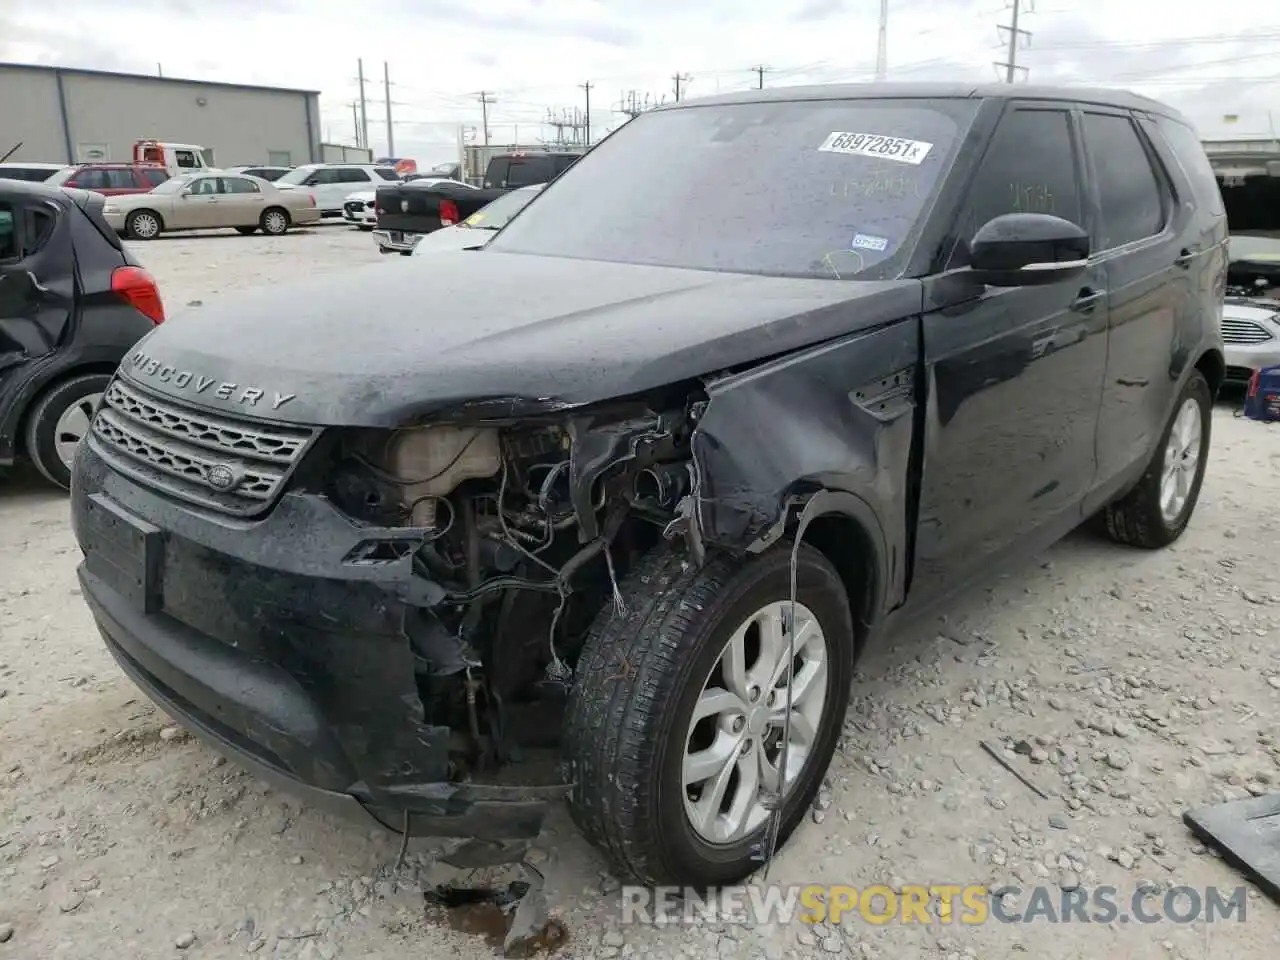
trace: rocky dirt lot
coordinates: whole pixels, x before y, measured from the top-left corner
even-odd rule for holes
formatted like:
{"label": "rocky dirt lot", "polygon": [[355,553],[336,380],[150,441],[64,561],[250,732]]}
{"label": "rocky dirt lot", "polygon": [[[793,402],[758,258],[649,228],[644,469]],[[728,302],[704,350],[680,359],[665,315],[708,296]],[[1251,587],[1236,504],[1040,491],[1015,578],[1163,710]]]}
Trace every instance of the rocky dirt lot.
{"label": "rocky dirt lot", "polygon": [[[1280,473],[1280,431],[1234,418],[1224,402],[1216,417],[1213,456],[1201,504],[1188,534],[1171,550],[1148,554],[1118,548],[1081,533],[863,661],[841,748],[815,811],[772,867],[771,883],[1008,883],[1062,888],[1115,885],[1123,902],[1140,885],[1236,888],[1240,875],[1197,843],[1179,820],[1185,807],[1280,789],[1280,586],[1275,570]],[[424,913],[420,883],[451,876],[431,860],[440,848],[415,842],[400,874],[394,871],[398,842],[323,816],[257,782],[176,727],[133,689],[104,651],[75,585],[76,550],[63,497],[21,471],[0,488],[0,939],[0,958],[88,960],[261,956],[323,958],[487,957],[493,947]],[[618,885],[560,812],[538,850],[553,905],[570,931],[565,957],[840,957],[946,960],[1034,958],[1267,958],[1280,956],[1280,909],[1251,890],[1244,923],[872,925],[856,920],[828,928],[707,924],[684,929],[619,926]],[[392,270],[406,261],[378,256],[368,236],[335,225],[273,239],[218,234],[138,244],[139,255],[160,280],[173,320],[226,291],[381,259]],[[982,752],[983,739],[1019,744],[1012,762],[1052,797],[1043,800]]]}

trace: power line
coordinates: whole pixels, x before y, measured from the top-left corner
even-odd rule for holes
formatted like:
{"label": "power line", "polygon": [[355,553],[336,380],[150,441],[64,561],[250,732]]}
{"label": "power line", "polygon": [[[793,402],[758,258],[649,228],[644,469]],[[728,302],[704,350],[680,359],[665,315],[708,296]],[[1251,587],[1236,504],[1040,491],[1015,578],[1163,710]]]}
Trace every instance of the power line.
{"label": "power line", "polygon": [[1025,2],[1025,13],[1033,13],[1032,0],[1011,0],[1011,23],[1007,25],[999,25],[998,30],[1002,37],[1007,35],[1007,49],[1006,60],[996,62],[995,67],[1005,69],[1005,82],[1011,84],[1015,82],[1015,78],[1020,70],[1024,75],[1029,72],[1028,68],[1019,66],[1017,60],[1020,38],[1024,37],[1029,41],[1032,33],[1019,27],[1019,16]]}

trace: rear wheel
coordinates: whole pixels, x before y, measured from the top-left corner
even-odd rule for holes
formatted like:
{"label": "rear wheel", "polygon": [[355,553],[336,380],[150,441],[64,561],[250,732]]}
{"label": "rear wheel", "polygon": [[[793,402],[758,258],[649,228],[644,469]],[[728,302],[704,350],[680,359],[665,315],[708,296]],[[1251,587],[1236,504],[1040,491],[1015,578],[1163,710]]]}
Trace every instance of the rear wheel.
{"label": "rear wheel", "polygon": [[160,216],[152,210],[143,209],[132,212],[128,217],[126,223],[126,233],[129,238],[137,240],[153,240],[162,232],[163,226]]}
{"label": "rear wheel", "polygon": [[[662,546],[644,558],[620,586],[628,614],[618,617],[610,603],[601,611],[584,647],[567,711],[564,744],[573,818],[588,839],[599,847],[619,874],[649,885],[715,886],[738,881],[760,867],[757,853],[771,824],[768,795],[778,787],[784,729],[787,725],[787,774],[778,843],[785,842],[815,797],[838,740],[848,699],[853,667],[854,634],[847,598],[839,576],[823,555],[804,545],[799,552],[794,633],[784,630],[790,606],[790,549],[777,549],[745,561],[719,556],[695,570],[681,550]],[[792,678],[790,724],[785,724],[788,674]]]}
{"label": "rear wheel", "polygon": [[1181,536],[1194,512],[1201,489],[1209,451],[1212,420],[1212,395],[1205,377],[1196,369],[1184,386],[1151,464],[1135,488],[1123,498],[1105,508],[1102,515],[1103,525],[1109,536],[1118,542],[1146,549],[1155,549],[1169,545]]}
{"label": "rear wheel", "polygon": [[291,223],[289,213],[282,208],[274,207],[264,211],[260,219],[260,226],[264,233],[274,236],[282,235],[288,230]]}
{"label": "rear wheel", "polygon": [[27,455],[46,478],[64,489],[69,487],[74,460],[79,444],[88,436],[91,419],[111,377],[105,374],[86,374],[69,378],[46,391],[32,408],[27,417],[26,444]]}

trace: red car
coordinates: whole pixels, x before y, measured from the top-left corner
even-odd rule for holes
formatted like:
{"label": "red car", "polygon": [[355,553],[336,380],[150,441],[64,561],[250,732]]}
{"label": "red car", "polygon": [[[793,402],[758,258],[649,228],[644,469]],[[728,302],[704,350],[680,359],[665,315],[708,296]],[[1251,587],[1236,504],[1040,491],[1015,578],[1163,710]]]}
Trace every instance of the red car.
{"label": "red car", "polygon": [[69,166],[46,181],[50,185],[82,189],[109,196],[146,193],[171,178],[169,172],[162,164],[150,164],[98,162]]}

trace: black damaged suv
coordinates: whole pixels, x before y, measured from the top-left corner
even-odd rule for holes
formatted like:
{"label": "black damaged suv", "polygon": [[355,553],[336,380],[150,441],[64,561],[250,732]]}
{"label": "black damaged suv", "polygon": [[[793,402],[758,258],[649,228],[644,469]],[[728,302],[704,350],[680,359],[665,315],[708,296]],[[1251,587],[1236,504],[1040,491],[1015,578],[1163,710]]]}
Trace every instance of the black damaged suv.
{"label": "black damaged suv", "polygon": [[[746,876],[800,823],[835,749],[858,654],[886,631],[1094,517],[1118,542],[1157,549],[1179,538],[1194,511],[1210,447],[1211,401],[1221,381],[1226,225],[1218,189],[1192,126],[1162,104],[1128,94],[1021,87],[857,86],[758,91],[679,103],[630,121],[550,185],[481,250],[445,253],[394,271],[376,266],[227,299],[161,327],[139,344],[110,385],[76,464],[73,507],[85,597],[115,658],[153,700],[260,773],[312,798],[410,833],[473,838],[458,862],[515,859],[538,832],[548,805],[566,794],[576,821],[622,874],[647,883],[720,883]],[[557,782],[524,786],[501,768],[554,747],[563,758]]]}

